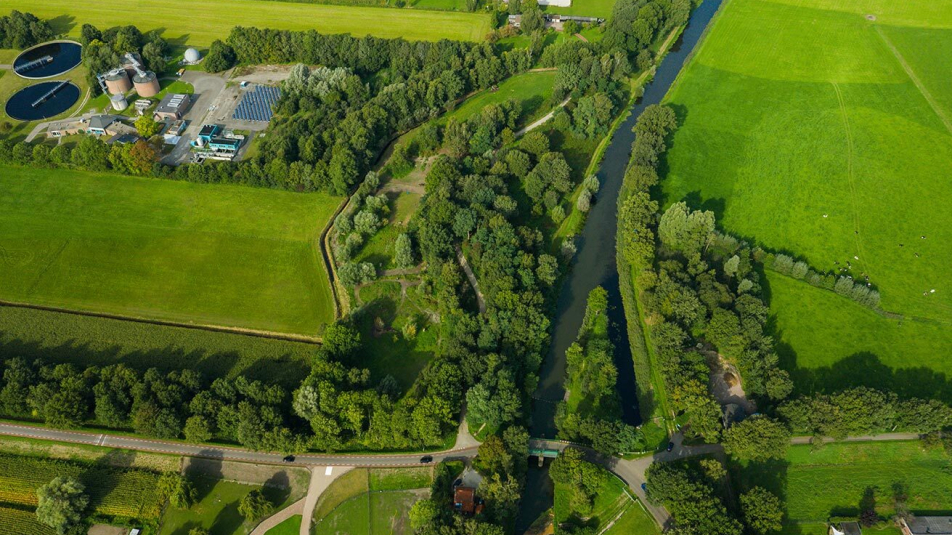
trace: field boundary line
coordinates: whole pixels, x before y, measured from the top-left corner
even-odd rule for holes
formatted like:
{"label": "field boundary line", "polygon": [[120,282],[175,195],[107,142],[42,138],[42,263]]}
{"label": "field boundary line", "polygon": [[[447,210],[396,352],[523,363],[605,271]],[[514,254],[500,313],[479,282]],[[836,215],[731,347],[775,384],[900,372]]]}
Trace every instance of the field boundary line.
{"label": "field boundary line", "polygon": [[200,330],[247,336],[305,343],[318,344],[322,342],[322,338],[318,336],[300,335],[289,333],[233,327],[211,324],[199,324],[147,318],[109,313],[77,310],[59,307],[10,301],[0,300],[0,307],[5,307],[37,310],[82,316],[100,318],[162,326],[183,328],[195,330]]}
{"label": "field boundary line", "polygon": [[857,202],[853,160],[854,146],[852,133],[844,98],[837,83],[833,82],[832,85],[835,92],[843,119],[847,142],[847,175],[852,208],[852,217],[854,225],[854,240],[857,252],[862,255],[861,261],[868,266],[871,264],[867,257],[863,244],[859,219]]}
{"label": "field boundary line", "polygon": [[949,132],[952,135],[952,122],[945,114],[930,92],[927,90],[913,70],[899,51],[878,25],[874,26],[877,33],[889,49],[900,64],[903,69]]}

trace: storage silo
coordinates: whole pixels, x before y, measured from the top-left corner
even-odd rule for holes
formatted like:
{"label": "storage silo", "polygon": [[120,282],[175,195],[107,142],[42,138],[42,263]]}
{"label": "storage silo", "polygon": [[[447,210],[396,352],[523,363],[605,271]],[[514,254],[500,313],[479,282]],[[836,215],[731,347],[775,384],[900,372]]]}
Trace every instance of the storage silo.
{"label": "storage silo", "polygon": [[113,95],[117,95],[126,93],[132,88],[132,84],[127,73],[124,69],[115,69],[104,76],[106,86],[109,93]]}
{"label": "storage silo", "polygon": [[112,106],[115,111],[121,111],[125,110],[128,106],[128,102],[126,98],[123,94],[115,94],[110,97],[110,101]]}
{"label": "storage silo", "polygon": [[133,81],[136,91],[141,97],[151,97],[156,95],[160,90],[160,84],[158,79],[154,72],[150,71],[146,71],[134,76]]}

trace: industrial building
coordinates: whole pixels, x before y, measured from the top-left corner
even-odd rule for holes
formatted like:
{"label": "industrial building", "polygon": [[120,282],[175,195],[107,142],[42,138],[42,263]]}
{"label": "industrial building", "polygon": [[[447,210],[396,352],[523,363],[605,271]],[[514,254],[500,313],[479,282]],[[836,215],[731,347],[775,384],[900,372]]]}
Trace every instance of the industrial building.
{"label": "industrial building", "polygon": [[121,111],[125,110],[128,106],[128,102],[124,94],[115,94],[110,97],[110,101],[112,108],[116,111]]}
{"label": "industrial building", "polygon": [[122,122],[122,116],[107,114],[102,114],[89,117],[88,119],[76,118],[52,122],[47,129],[47,136],[52,137],[59,137],[83,133],[99,136],[107,135],[111,137],[126,134],[136,134],[136,129]]}
{"label": "industrial building", "polygon": [[128,53],[123,56],[121,67],[110,71],[105,74],[98,74],[97,79],[103,92],[113,95],[123,95],[134,87],[140,97],[153,97],[161,90],[159,79],[153,71],[144,71],[140,59],[136,55]]}
{"label": "industrial building", "polygon": [[160,102],[155,111],[154,116],[155,120],[159,121],[164,120],[169,120],[176,121],[182,119],[191,102],[190,95],[182,93],[167,94]]}
{"label": "industrial building", "polygon": [[132,84],[129,76],[125,70],[120,68],[116,68],[103,76],[108,93],[113,95],[124,94],[132,89]]}
{"label": "industrial building", "polygon": [[202,126],[198,136],[195,140],[191,142],[193,147],[202,151],[212,158],[219,159],[231,159],[236,156],[240,148],[243,137],[236,137],[225,133],[219,125],[209,125],[207,124]]}
{"label": "industrial building", "polygon": [[188,48],[184,54],[184,63],[186,64],[193,65],[199,63],[201,60],[201,54],[194,48]]}
{"label": "industrial building", "polygon": [[140,97],[152,97],[158,94],[161,89],[159,80],[154,72],[150,71],[143,71],[133,76],[133,84]]}

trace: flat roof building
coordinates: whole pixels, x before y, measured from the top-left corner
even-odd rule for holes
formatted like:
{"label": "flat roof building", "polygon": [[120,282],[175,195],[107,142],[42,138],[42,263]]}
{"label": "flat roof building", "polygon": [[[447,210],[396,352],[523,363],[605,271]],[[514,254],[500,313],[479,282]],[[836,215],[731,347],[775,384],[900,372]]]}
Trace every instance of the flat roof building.
{"label": "flat roof building", "polygon": [[167,94],[160,102],[155,111],[154,115],[156,120],[181,120],[191,103],[189,94],[176,94]]}

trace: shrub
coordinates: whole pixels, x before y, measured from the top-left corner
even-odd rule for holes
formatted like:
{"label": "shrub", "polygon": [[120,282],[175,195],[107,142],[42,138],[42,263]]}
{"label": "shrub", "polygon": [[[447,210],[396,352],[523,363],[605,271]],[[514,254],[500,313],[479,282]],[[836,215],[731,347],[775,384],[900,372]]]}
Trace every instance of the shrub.
{"label": "shrub", "polygon": [[586,189],[581,192],[577,200],[576,207],[579,211],[583,212],[587,212],[590,210],[592,197],[590,192]]}
{"label": "shrub", "polygon": [[577,247],[575,243],[575,235],[570,235],[563,239],[561,246],[561,253],[563,257],[567,260],[571,259],[577,251]]}
{"label": "shrub", "polygon": [[853,282],[851,278],[844,276],[842,276],[837,279],[833,290],[838,294],[845,297],[849,297],[853,289]]}
{"label": "shrub", "polygon": [[395,250],[394,261],[400,268],[408,268],[414,265],[415,262],[412,248],[412,244],[409,234],[403,233],[397,237],[395,244]]}
{"label": "shrub", "polygon": [[773,269],[778,272],[785,275],[791,275],[793,267],[794,262],[792,258],[786,255],[780,254],[776,254],[773,265]]}
{"label": "shrub", "polygon": [[599,191],[600,187],[600,182],[596,175],[589,175],[583,182],[583,187],[587,190],[593,195]]}
{"label": "shrub", "polygon": [[338,271],[342,283],[349,286],[355,286],[359,284],[365,284],[376,279],[376,270],[372,263],[366,262],[360,263],[348,263],[343,265]]}
{"label": "shrub", "polygon": [[801,280],[804,278],[809,270],[809,267],[807,263],[803,261],[798,261],[792,266],[791,271],[791,276],[796,279]]}

